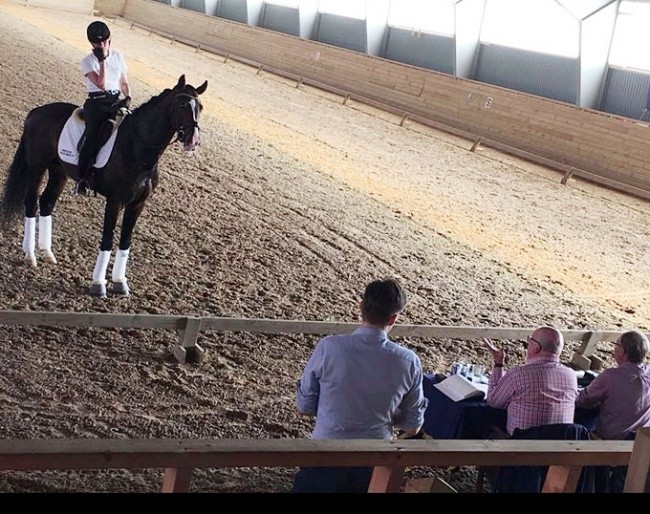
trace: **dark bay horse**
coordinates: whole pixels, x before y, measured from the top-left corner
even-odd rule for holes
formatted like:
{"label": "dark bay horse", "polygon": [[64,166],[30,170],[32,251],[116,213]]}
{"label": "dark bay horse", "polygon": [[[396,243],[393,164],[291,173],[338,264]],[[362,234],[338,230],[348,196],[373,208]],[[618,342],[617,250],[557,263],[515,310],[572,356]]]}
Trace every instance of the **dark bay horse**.
{"label": "dark bay horse", "polygon": [[[207,89],[207,81],[197,88],[186,84],[184,74],[172,89],[167,89],[125,116],[119,128],[112,153],[104,166],[95,170],[91,184],[93,189],[106,200],[101,243],[92,278],[90,294],[102,297],[106,296],[106,276],[113,246],[113,237],[119,215],[123,211],[119,242],[112,270],[113,294],[129,296],[129,290],[126,278],[126,269],[133,230],[147,200],[159,182],[158,161],[175,136],[187,151],[195,150],[200,143],[198,120],[202,107],[198,97]],[[63,161],[58,152],[59,137],[67,121],[78,106],[67,103],[51,103],[33,109],[26,117],[22,136],[5,183],[2,202],[3,226],[7,227],[11,221],[24,211],[24,229],[23,248],[26,264],[36,267],[36,215],[38,210],[38,246],[45,262],[56,263],[52,248],[52,213],[69,177],[77,178],[77,166]],[[47,184],[39,196],[47,172]]]}

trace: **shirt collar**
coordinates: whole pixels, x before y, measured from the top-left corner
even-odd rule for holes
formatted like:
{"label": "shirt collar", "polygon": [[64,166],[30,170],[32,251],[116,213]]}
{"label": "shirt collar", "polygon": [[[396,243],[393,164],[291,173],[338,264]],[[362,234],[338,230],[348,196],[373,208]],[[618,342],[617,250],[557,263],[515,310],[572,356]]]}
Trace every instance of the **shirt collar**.
{"label": "shirt collar", "polygon": [[527,363],[528,364],[536,363],[551,362],[559,362],[559,356],[537,356],[539,357],[534,357],[530,359]]}
{"label": "shirt collar", "polygon": [[387,340],[387,332],[384,330],[378,328],[366,326],[361,326],[354,330],[353,334],[361,336],[366,339]]}

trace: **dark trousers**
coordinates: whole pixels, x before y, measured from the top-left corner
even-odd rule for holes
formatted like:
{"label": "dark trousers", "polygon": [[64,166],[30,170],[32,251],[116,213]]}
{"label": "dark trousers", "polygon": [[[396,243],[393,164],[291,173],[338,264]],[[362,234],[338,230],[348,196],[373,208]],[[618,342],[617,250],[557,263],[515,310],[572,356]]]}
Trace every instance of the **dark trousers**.
{"label": "dark trousers", "polygon": [[[596,473],[596,492],[601,493],[622,493],[624,489],[627,474],[628,466],[600,466],[595,467]],[[630,432],[623,440],[634,440],[636,436],[636,432]]]}
{"label": "dark trousers", "polygon": [[83,105],[85,125],[84,141],[81,147],[79,155],[78,168],[79,180],[83,180],[88,176],[88,172],[94,164],[100,148],[100,140],[101,128],[104,122],[115,115],[115,103],[119,99],[119,95],[108,95],[103,98],[88,98]]}
{"label": "dark trousers", "polygon": [[301,468],[295,476],[292,493],[366,493],[370,483],[373,471],[373,467],[311,467],[307,468]]}

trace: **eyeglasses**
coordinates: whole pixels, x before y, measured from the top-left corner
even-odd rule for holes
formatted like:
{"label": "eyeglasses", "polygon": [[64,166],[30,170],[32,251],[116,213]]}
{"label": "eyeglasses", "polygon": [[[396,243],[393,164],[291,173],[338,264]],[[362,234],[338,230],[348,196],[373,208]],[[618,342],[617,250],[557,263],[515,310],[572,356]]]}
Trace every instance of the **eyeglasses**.
{"label": "eyeglasses", "polygon": [[531,336],[528,336],[525,342],[522,342],[523,347],[526,349],[527,349],[529,343],[531,342],[535,343],[539,346],[540,350],[542,348],[542,344]]}

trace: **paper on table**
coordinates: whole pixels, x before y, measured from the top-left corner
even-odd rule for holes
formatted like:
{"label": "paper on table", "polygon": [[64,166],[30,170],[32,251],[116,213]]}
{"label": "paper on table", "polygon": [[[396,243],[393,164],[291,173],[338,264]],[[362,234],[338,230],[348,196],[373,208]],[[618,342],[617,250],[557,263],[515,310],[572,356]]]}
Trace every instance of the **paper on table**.
{"label": "paper on table", "polygon": [[486,397],[488,388],[487,384],[477,383],[472,382],[460,374],[454,374],[434,385],[440,391],[455,402],[470,398],[474,398],[479,400]]}

